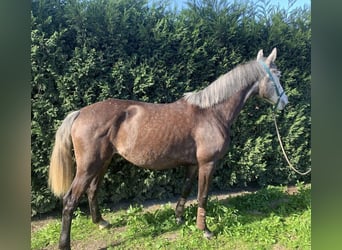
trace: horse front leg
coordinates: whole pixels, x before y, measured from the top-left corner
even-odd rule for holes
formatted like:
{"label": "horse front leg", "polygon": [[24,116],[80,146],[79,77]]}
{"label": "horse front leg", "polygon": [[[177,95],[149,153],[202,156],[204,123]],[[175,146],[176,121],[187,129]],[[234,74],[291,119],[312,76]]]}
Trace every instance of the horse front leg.
{"label": "horse front leg", "polygon": [[206,222],[206,208],[208,196],[209,186],[210,186],[213,173],[214,169],[214,162],[208,162],[210,163],[200,164],[199,166],[198,187],[198,203],[197,218],[196,222],[197,228],[203,231],[204,233],[204,237],[209,238],[213,237],[213,233],[208,229]]}
{"label": "horse front leg", "polygon": [[192,165],[194,166],[189,166],[186,171],[186,174],[184,183],[180,199],[178,200],[177,205],[175,211],[176,220],[178,224],[184,223],[183,222],[183,217],[185,204],[189,195],[191,191],[196,174],[198,169],[196,165]]}

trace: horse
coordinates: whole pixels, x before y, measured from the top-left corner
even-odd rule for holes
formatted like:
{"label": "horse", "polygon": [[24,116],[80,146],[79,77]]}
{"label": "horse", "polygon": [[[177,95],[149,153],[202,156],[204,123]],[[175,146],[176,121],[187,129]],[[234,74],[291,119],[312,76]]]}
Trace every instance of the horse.
{"label": "horse", "polygon": [[[78,205],[81,195],[87,194],[92,221],[104,229],[110,225],[101,215],[96,196],[101,181],[113,156],[118,154],[136,166],[153,170],[165,170],[180,166],[186,169],[184,185],[175,209],[175,217],[178,223],[182,223],[185,203],[195,180],[198,175],[198,205],[196,223],[197,228],[203,231],[204,237],[209,238],[213,236],[206,223],[206,207],[209,188],[216,164],[228,151],[230,127],[242,109],[248,98],[256,95],[275,105],[275,109],[282,110],[287,105],[288,99],[279,81],[280,73],[275,64],[277,52],[275,47],[268,57],[264,57],[263,50],[259,50],[257,58],[239,65],[213,82],[202,90],[186,93],[179,99],[173,103],[158,104],[129,100],[109,99],[86,106],[67,115],[57,130],[49,168],[49,186],[54,194],[63,199],[62,223],[59,241],[59,249],[70,249],[70,235],[73,212]],[[75,173],[74,160],[77,164]]]}

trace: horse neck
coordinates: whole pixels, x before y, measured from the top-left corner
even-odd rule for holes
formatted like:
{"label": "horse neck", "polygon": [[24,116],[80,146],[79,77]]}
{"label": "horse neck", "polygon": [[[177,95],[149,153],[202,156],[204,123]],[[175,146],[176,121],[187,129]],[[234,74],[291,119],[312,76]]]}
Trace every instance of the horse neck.
{"label": "horse neck", "polygon": [[249,85],[239,91],[223,102],[214,106],[214,110],[217,116],[228,129],[235,120],[242,109],[244,105],[249,98],[250,97],[256,94],[257,90],[258,82]]}

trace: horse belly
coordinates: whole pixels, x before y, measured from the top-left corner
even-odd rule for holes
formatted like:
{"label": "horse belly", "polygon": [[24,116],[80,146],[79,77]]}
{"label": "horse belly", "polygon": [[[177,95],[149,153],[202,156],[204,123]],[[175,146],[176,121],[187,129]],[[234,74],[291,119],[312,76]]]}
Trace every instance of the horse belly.
{"label": "horse belly", "polygon": [[127,160],[135,165],[145,168],[159,170],[173,168],[182,165],[195,164],[196,160],[194,146],[187,146],[183,144],[177,143],[173,143],[169,141],[163,141],[163,143],[158,143],[154,144],[147,140],[139,140],[138,143],[131,147],[122,147],[118,148],[118,153],[122,156]]}
{"label": "horse belly", "polygon": [[138,166],[151,169],[166,169],[175,167],[182,164],[195,164],[196,160],[195,148],[195,144],[190,135],[190,132],[184,124],[171,124],[169,120],[167,122],[164,116],[159,113],[152,115],[146,114],[146,110],[139,106],[132,106],[126,112],[126,118],[122,123],[116,137],[116,145],[117,152],[127,160]]}

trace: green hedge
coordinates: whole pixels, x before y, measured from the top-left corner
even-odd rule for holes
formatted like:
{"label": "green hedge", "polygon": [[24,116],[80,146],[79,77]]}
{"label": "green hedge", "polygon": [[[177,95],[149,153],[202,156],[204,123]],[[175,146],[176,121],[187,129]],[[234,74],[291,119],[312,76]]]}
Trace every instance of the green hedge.
{"label": "green hedge", "polygon": [[[311,79],[310,65],[311,41],[311,14],[308,8],[286,10],[270,5],[267,1],[243,3],[211,0],[191,1],[183,10],[174,10],[162,2],[154,4],[141,0],[33,0],[31,17],[32,109],[32,171],[32,214],[41,213],[54,209],[58,204],[58,200],[54,198],[47,187],[47,175],[50,155],[56,130],[68,112],[110,97],[156,102],[171,102],[177,100],[185,92],[203,88],[219,76],[239,64],[256,57],[257,51],[262,48],[267,55],[274,46],[278,48],[277,64],[282,73],[281,81],[291,101],[284,112],[277,114],[286,149],[293,164],[303,171],[311,166],[311,147],[310,140],[311,126],[310,101]],[[235,186],[279,184],[287,184],[299,181],[310,182],[310,175],[302,177],[289,170],[280,150],[272,120],[270,104],[254,98],[248,102],[233,127],[231,149],[216,170],[212,188],[227,189]],[[115,174],[109,169],[105,177],[100,197],[101,202],[115,202],[125,199],[167,198],[180,192],[183,175],[182,168],[160,172],[155,172],[137,168],[120,158],[114,158],[112,165],[122,164],[123,170]]]}

